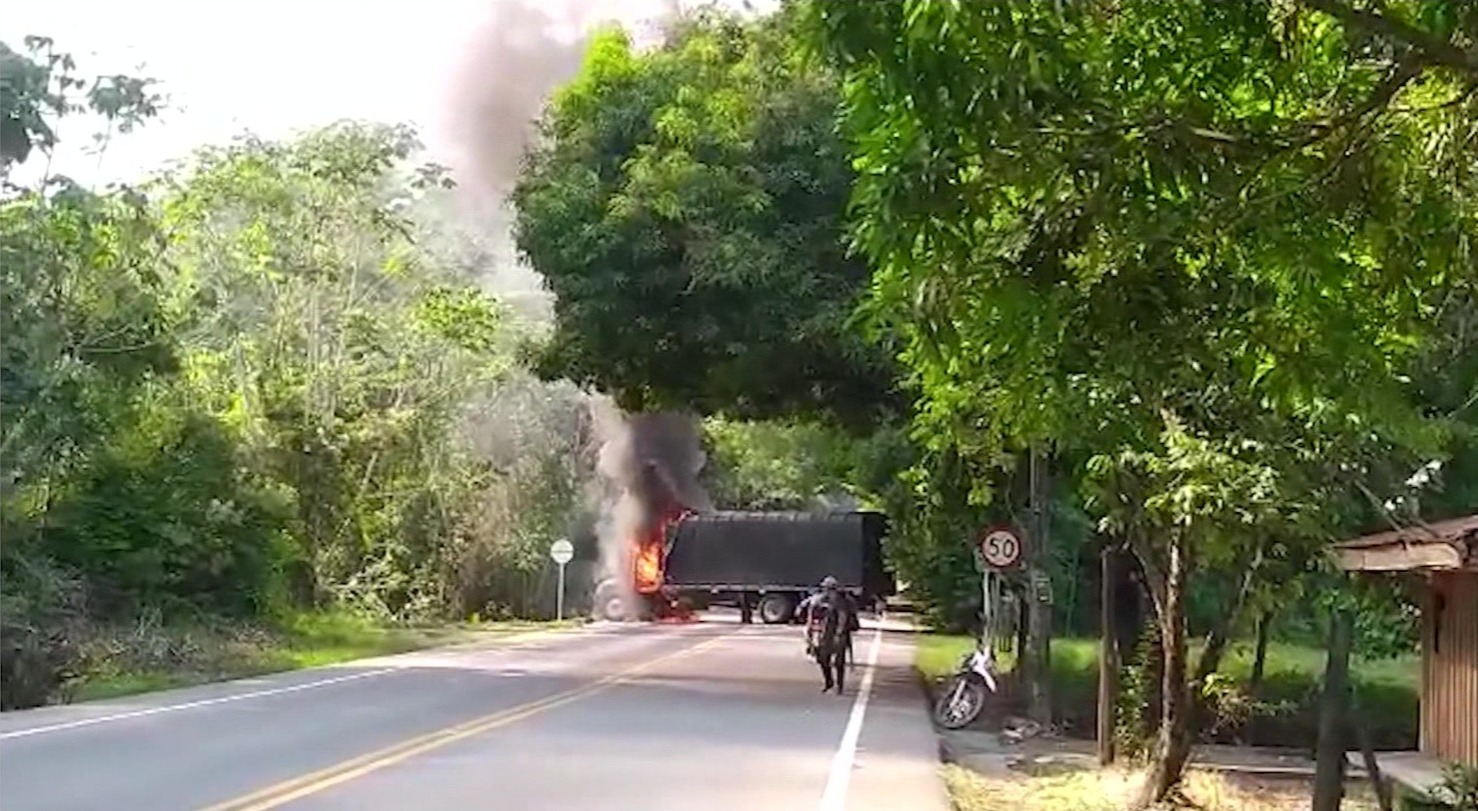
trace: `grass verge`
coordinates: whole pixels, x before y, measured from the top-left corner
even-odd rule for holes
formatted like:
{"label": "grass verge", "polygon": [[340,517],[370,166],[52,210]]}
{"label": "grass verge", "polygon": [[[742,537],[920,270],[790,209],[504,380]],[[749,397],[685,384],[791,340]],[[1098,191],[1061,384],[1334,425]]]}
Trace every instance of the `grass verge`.
{"label": "grass verge", "polygon": [[[1056,773],[1022,774],[988,777],[948,763],[941,768],[954,811],[1109,811],[1126,807],[1138,784],[1136,775],[1118,770],[1060,771]],[[1192,771],[1186,774],[1182,789],[1191,807],[1204,811],[1294,811],[1308,808],[1311,787],[1304,780],[1242,778]],[[1376,806],[1366,786],[1351,784],[1342,808],[1346,811],[1366,811]]]}
{"label": "grass verge", "polygon": [[326,665],[435,647],[490,641],[528,631],[574,627],[580,621],[550,622],[516,621],[462,623],[419,626],[387,626],[345,613],[311,613],[296,615],[269,626],[203,622],[189,625],[164,625],[145,621],[131,627],[98,629],[84,645],[84,665],[80,676],[69,683],[65,696],[66,701],[89,701]]}
{"label": "grass verge", "polygon": [[[1229,730],[1228,735],[1244,735],[1247,743],[1312,748],[1315,729],[1317,688],[1323,673],[1324,652],[1311,648],[1275,642],[1269,647],[1260,699],[1272,703],[1285,703],[1293,709],[1280,715],[1255,719],[1245,730]],[[1419,690],[1419,659],[1415,655],[1392,660],[1352,662],[1351,676],[1376,749],[1415,748]],[[1096,712],[1098,639],[1065,638],[1052,641],[1053,687],[1057,713],[1070,732],[1091,734]],[[916,650],[915,666],[929,679],[950,675],[961,657],[976,643],[968,636],[926,634],[920,637]],[[1240,644],[1229,650],[1220,670],[1243,682],[1250,676],[1252,660],[1250,645]],[[999,659],[1004,670],[1014,666],[1014,657],[1008,653]]]}

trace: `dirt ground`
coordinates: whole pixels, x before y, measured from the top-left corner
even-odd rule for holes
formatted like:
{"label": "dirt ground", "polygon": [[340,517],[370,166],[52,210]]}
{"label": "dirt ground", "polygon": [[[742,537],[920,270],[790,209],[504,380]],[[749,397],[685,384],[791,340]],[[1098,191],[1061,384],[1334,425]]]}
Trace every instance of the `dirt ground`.
{"label": "dirt ground", "polygon": [[[1137,790],[1139,774],[1115,769],[1102,770],[1071,765],[1026,768],[987,776],[953,764],[944,766],[944,776],[956,811],[1113,811],[1124,808]],[[1309,808],[1312,782],[1307,778],[1286,777],[1266,778],[1247,775],[1189,771],[1183,784],[1183,796],[1176,806],[1204,811],[1294,811]],[[1342,811],[1374,811],[1374,798],[1363,785],[1351,784]]]}
{"label": "dirt ground", "polygon": [[[945,777],[956,811],[1107,811],[1124,808],[1136,793],[1141,774],[1129,768],[1099,769],[1093,743],[1041,732],[1011,713],[1016,709],[1009,701],[992,702],[973,729],[941,733]],[[1203,811],[1295,811],[1310,807],[1313,765],[1306,751],[1226,746],[1198,746],[1175,806]],[[1342,811],[1374,811],[1377,802],[1364,779],[1350,779]]]}

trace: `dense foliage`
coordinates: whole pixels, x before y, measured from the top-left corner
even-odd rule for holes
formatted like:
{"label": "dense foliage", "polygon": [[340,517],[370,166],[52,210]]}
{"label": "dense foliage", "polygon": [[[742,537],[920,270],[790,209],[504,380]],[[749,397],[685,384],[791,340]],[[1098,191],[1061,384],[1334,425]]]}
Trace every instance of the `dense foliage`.
{"label": "dense foliage", "polygon": [[826,414],[863,427],[894,405],[894,372],[885,355],[847,326],[869,273],[863,263],[845,251],[844,214],[853,181],[844,144],[832,124],[838,89],[830,76],[802,60],[786,14],[751,23],[715,12],[698,14],[673,23],[661,48],[638,53],[623,32],[612,30],[595,37],[578,76],[554,96],[515,192],[518,248],[556,296],[556,332],[542,352],[542,373],[597,386],[628,409],[685,408],[743,418]]}
{"label": "dense foliage", "polygon": [[121,76],[86,80],[44,39],[1,50],[0,355],[0,583],[5,701],[39,703],[82,664],[76,645],[98,621],[203,614],[229,624],[331,605],[394,620],[548,611],[547,541],[572,530],[583,559],[593,544],[580,513],[593,464],[596,388],[630,409],[692,409],[705,415],[706,485],[720,508],[779,509],[864,505],[890,514],[889,559],[930,621],[955,630],[977,625],[981,588],[970,540],[993,522],[1025,523],[1027,451],[1047,451],[1051,576],[1058,629],[1092,635],[1099,545],[1128,550],[1153,615],[1127,694],[1157,746],[1148,802],[1171,791],[1199,721],[1235,703],[1218,671],[1231,640],[1273,634],[1318,643],[1330,612],[1359,603],[1362,652],[1395,655],[1411,647],[1411,608],[1395,593],[1357,589],[1327,565],[1325,542],[1367,528],[1478,510],[1478,304],[1474,256],[1478,14],[1467,3],[1258,0],[813,3],[756,18],[705,10],[678,17],[650,49],[611,29],[593,38],[580,73],[551,99],[514,191],[516,246],[554,295],[553,335],[533,337],[480,283],[493,254],[443,221],[451,181],[440,166],[414,166],[419,146],[407,128],[347,121],[279,142],[250,138],[202,150],[136,188],[84,189],[59,176],[12,186],[13,167],[35,167],[57,144],[57,118],[90,111],[120,135],[148,121],[163,103],[150,82]]}
{"label": "dense foliage", "polygon": [[1475,111],[1473,66],[1454,60],[1478,19],[1459,3],[1394,3],[1382,14],[1333,0],[1315,3],[1211,2],[814,4],[811,18],[827,56],[846,74],[847,113],[859,165],[857,242],[875,264],[873,317],[906,342],[903,358],[918,380],[917,434],[931,445],[984,461],[1040,442],[1084,460],[1079,474],[1105,531],[1130,545],[1153,595],[1165,648],[1165,708],[1149,800],[1165,797],[1185,760],[1190,712],[1231,628],[1214,628],[1198,667],[1186,662],[1186,592],[1232,571],[1246,584],[1228,596],[1222,615],[1235,621],[1267,582],[1261,569],[1318,563],[1305,550],[1385,509],[1372,493],[1390,494],[1425,460],[1449,456],[1463,416],[1430,408],[1430,385],[1457,370],[1427,364],[1429,353],[1463,342],[1444,319],[1472,311],[1475,220],[1471,182]]}
{"label": "dense foliage", "polygon": [[[0,208],[0,330],[3,334],[3,507],[4,688],[8,704],[42,702],[74,670],[87,626],[148,614],[266,619],[307,608],[344,607],[385,619],[541,614],[549,601],[544,550],[580,505],[588,472],[587,396],[567,385],[541,383],[513,366],[516,335],[474,276],[490,269],[466,264],[419,215],[451,186],[439,167],[411,164],[419,144],[406,128],[345,122],[278,143],[249,138],[201,151],[136,188],[89,190],[49,174],[27,187],[9,185]],[[119,132],[148,120],[160,103],[148,82],[116,77],[89,83],[76,78],[72,61],[34,39],[27,55],[5,49],[5,174],[55,147],[58,118],[81,110],[101,115]]]}

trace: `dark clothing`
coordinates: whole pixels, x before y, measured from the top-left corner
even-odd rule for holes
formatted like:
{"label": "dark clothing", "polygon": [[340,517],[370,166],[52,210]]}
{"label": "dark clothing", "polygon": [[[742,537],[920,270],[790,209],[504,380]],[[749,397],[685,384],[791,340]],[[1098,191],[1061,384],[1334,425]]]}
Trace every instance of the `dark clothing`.
{"label": "dark clothing", "polygon": [[829,645],[823,644],[818,648],[816,657],[824,679],[824,690],[831,690],[834,686],[838,693],[843,692],[846,672],[846,643],[839,640]]}
{"label": "dark clothing", "polygon": [[830,594],[823,594],[808,607],[806,619],[809,628],[814,629],[815,655],[821,669],[826,690],[835,686],[839,693],[843,689],[848,651],[851,647],[852,633],[860,627],[857,607],[853,598],[845,592],[838,591]]}

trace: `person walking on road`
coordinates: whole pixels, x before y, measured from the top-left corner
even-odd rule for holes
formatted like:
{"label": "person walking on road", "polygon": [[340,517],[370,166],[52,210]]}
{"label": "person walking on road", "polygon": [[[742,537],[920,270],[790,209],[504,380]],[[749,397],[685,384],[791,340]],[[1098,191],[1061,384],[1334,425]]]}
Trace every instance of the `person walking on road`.
{"label": "person walking on road", "polygon": [[[818,603],[825,595],[825,591],[819,588],[803,599],[797,607],[797,616],[801,618],[805,626],[806,655],[814,658],[816,651],[815,639],[816,634],[808,619],[811,607]],[[845,651],[845,658],[848,669],[855,668],[855,659],[853,655],[853,635],[849,633],[846,640]],[[854,631],[858,629],[854,627]]]}
{"label": "person walking on road", "polygon": [[821,583],[822,591],[807,609],[805,619],[811,641],[810,646],[821,669],[824,681],[823,692],[836,691],[840,696],[844,689],[847,655],[853,632],[860,627],[857,606],[851,595],[840,589],[836,578],[827,575]]}

